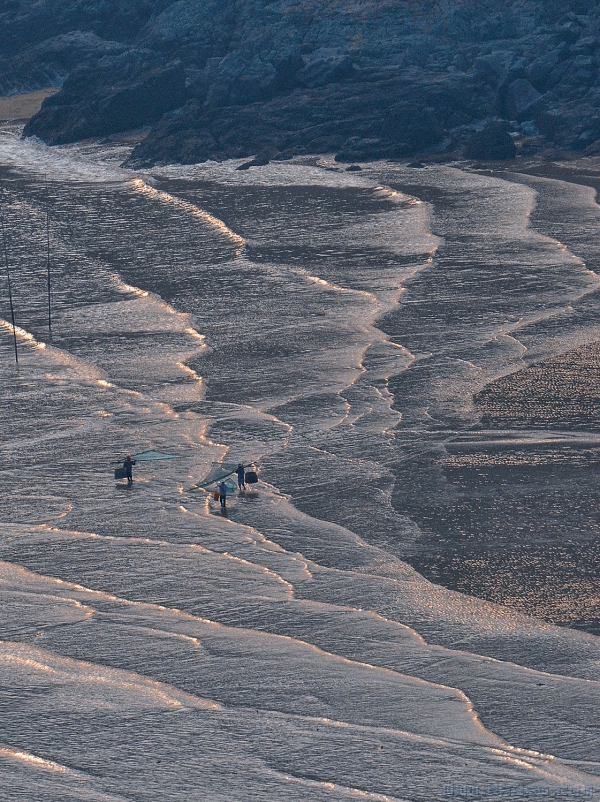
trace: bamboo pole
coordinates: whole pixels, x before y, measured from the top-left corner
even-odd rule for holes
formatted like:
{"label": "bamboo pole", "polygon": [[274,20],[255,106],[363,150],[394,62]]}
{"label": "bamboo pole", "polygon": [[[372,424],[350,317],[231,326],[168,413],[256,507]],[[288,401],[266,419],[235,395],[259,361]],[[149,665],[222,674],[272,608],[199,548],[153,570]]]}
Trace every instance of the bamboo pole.
{"label": "bamboo pole", "polygon": [[6,273],[8,289],[8,294],[13,332],[15,359],[16,364],[18,364],[18,350],[15,321],[10,272],[8,253],[8,248],[5,223],[3,213],[0,212],[0,219],[2,231],[3,246],[5,261]]}
{"label": "bamboo pole", "polygon": [[52,342],[52,321],[51,298],[51,271],[50,248],[50,209],[48,185],[47,177],[45,177],[46,191],[46,223],[47,267],[47,297],[48,319],[49,338]]}

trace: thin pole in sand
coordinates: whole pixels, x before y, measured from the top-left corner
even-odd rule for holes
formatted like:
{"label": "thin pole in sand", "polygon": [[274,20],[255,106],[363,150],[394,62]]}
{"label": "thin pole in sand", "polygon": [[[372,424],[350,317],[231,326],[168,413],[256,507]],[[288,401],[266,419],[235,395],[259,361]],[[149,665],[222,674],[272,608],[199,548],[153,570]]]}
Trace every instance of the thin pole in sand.
{"label": "thin pole in sand", "polygon": [[8,249],[4,216],[0,211],[0,219],[2,231],[3,246],[5,261],[9,300],[13,333],[15,357],[16,364],[18,364],[18,351],[15,322],[10,273],[8,254]]}
{"label": "thin pole in sand", "polygon": [[47,256],[47,294],[48,320],[49,338],[52,342],[52,325],[51,302],[51,272],[50,249],[50,209],[48,183],[47,176],[45,176],[46,194],[46,234]]}

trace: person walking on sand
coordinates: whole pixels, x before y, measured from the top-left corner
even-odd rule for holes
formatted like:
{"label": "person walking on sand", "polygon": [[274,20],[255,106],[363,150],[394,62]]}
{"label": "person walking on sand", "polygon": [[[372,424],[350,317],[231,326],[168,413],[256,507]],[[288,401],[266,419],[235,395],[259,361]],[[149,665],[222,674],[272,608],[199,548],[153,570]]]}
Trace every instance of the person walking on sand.
{"label": "person walking on sand", "polygon": [[245,471],[244,467],[242,463],[238,463],[236,471],[237,477],[238,489],[241,493],[241,491],[246,489],[245,480]]}
{"label": "person walking on sand", "polygon": [[227,484],[222,480],[217,486],[221,508],[224,509],[226,508]]}
{"label": "person walking on sand", "polygon": [[130,487],[133,483],[132,468],[136,463],[136,460],[132,459],[128,454],[123,462],[123,468],[124,468],[127,480],[127,483]]}

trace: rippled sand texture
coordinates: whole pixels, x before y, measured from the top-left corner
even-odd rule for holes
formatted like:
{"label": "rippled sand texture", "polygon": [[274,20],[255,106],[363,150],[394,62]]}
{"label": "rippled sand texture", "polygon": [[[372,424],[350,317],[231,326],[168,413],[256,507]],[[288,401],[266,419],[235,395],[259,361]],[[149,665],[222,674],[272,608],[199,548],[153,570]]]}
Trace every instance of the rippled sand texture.
{"label": "rippled sand texture", "polygon": [[[475,534],[498,525],[485,508],[510,478],[506,464],[523,452],[529,478],[545,453],[582,455],[593,449],[591,423],[567,434],[528,423],[507,425],[494,388],[536,363],[557,359],[568,348],[593,349],[595,275],[579,256],[531,219],[539,187],[440,167],[420,172],[378,165],[351,175],[328,163],[282,164],[240,174],[232,164],[157,170],[153,176],[120,172],[120,147],[91,145],[49,151],[8,129],[0,135],[1,181],[15,291],[20,363],[14,367],[10,326],[0,328],[3,511],[0,521],[0,688],[0,795],[6,800],[441,800],[477,785],[489,800],[521,792],[580,792],[600,785],[597,703],[600,699],[600,644],[594,635],[553,625],[538,594],[539,618],[429,582],[404,560],[454,559],[459,523]],[[216,459],[259,465],[259,491],[229,498],[227,516],[198,484]],[[178,460],[137,465],[131,490],[114,484],[113,461],[149,448],[177,453]],[[54,337],[50,343],[45,318],[45,173],[50,201]],[[483,490],[471,481],[484,460],[498,473]],[[588,311],[567,328],[554,320],[580,305]],[[549,516],[527,507],[528,518],[545,527]],[[558,486],[538,481],[536,498]]]}

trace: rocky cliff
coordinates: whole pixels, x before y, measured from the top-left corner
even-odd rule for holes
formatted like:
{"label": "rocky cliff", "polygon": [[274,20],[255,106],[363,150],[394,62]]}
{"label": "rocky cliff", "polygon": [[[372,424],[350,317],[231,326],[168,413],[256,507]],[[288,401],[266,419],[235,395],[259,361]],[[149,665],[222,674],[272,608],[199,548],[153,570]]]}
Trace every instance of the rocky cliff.
{"label": "rocky cliff", "polygon": [[59,82],[63,90],[48,100],[24,131],[53,144],[145,126],[149,132],[130,158],[133,165],[262,155],[268,157],[333,151],[341,160],[463,153],[474,158],[504,158],[550,148],[593,152],[600,149],[600,0],[275,0],[0,0],[0,72],[3,92],[25,91]]}

